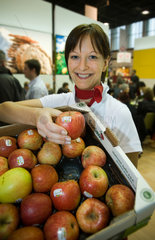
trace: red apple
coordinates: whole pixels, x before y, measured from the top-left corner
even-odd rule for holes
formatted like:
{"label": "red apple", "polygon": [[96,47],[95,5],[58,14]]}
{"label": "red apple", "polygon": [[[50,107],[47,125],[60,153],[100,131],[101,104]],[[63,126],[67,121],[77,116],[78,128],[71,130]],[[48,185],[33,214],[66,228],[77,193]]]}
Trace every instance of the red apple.
{"label": "red apple", "polygon": [[40,135],[36,129],[29,129],[22,131],[18,136],[17,141],[20,148],[23,148],[33,150],[38,150],[41,146],[43,142],[42,136]]}
{"label": "red apple", "polygon": [[22,227],[16,230],[12,233],[9,236],[7,240],[44,240],[44,235],[42,230],[37,227],[33,226],[24,226],[26,227]]}
{"label": "red apple", "polygon": [[0,204],[0,240],[7,239],[7,238],[17,227],[19,223],[19,215],[18,210],[16,206],[12,204],[2,203],[4,204]]}
{"label": "red apple", "polygon": [[54,184],[57,182],[58,182],[58,175],[54,167],[53,167],[49,165],[41,164],[43,165],[36,165],[31,171],[32,180],[33,184],[33,188],[35,192],[49,192]]}
{"label": "red apple", "polygon": [[106,199],[105,197],[106,203],[110,209],[113,215],[114,216],[118,216],[132,209],[133,209],[134,206],[135,196],[132,190],[128,187],[124,185],[120,184],[116,184],[116,185],[111,186],[108,190],[106,194]]}
{"label": "red apple", "polygon": [[81,159],[83,167],[85,168],[90,165],[94,165],[102,167],[105,165],[106,161],[106,155],[104,151],[99,147],[93,145],[91,146],[86,147],[82,153]]}
{"label": "red apple", "polygon": [[82,171],[82,172],[80,176],[79,183],[81,191],[86,197],[99,197],[103,196],[106,191],[107,191],[108,187],[108,178],[106,173],[102,168],[98,166],[91,165],[87,167]]}
{"label": "red apple", "polygon": [[76,217],[79,225],[83,232],[90,233],[95,233],[102,229],[106,227],[109,221],[110,216],[108,207],[101,201],[97,199],[93,198],[88,198],[90,199],[86,199],[78,208],[76,213]]}
{"label": "red apple", "polygon": [[74,215],[67,211],[59,211],[57,212],[48,218],[44,226],[44,231],[46,240],[56,240],[60,239],[71,240],[78,240],[79,238],[79,227],[75,218]]}
{"label": "red apple", "polygon": [[8,136],[4,136],[0,137],[0,156],[2,156],[7,158],[11,152],[15,150],[16,148],[17,150],[16,140],[15,138]]}
{"label": "red apple", "polygon": [[23,168],[17,167],[18,168],[14,168],[7,171],[2,175],[0,177],[0,202],[3,203],[14,203],[18,200],[23,198],[32,192],[32,180],[31,175],[27,170]]}
{"label": "red apple", "polygon": [[47,141],[48,142],[45,142],[43,146],[39,152],[38,151],[38,156],[37,156],[39,163],[44,164],[49,164],[53,165],[57,164],[60,160],[62,156],[62,154],[61,149],[59,145],[55,143]]}
{"label": "red apple", "polygon": [[80,156],[85,148],[85,143],[81,137],[78,138],[73,140],[71,140],[71,144],[66,144],[62,146],[62,151],[63,155],[69,158],[74,158]]}
{"label": "red apple", "polygon": [[0,156],[0,175],[1,175],[7,171],[8,169],[8,162],[7,158]]}
{"label": "red apple", "polygon": [[9,156],[8,160],[9,168],[22,167],[28,169],[32,169],[37,163],[37,159],[36,157],[31,150],[27,149],[17,149],[13,151]]}
{"label": "red apple", "polygon": [[45,222],[47,218],[51,215],[52,211],[52,203],[51,199],[47,194],[41,193],[33,193],[25,197],[21,203],[20,208],[20,214],[22,222],[25,225],[41,224]]}
{"label": "red apple", "polygon": [[76,139],[76,138],[80,137],[84,130],[85,126],[85,119],[82,113],[75,111],[68,111],[60,114],[56,119],[56,124],[57,124],[63,127],[67,130],[68,134],[72,139]]}
{"label": "red apple", "polygon": [[80,193],[80,189],[78,183],[74,180],[67,180],[69,181],[60,182],[56,182],[58,183],[54,184],[51,190],[50,195],[52,199],[54,205],[57,210],[74,210],[78,205],[80,201],[81,194]]}

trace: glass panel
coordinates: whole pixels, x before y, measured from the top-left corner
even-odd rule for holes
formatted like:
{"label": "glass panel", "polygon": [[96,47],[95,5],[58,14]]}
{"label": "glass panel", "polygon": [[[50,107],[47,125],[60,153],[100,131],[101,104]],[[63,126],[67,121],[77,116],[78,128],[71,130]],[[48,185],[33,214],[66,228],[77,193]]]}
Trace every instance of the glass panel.
{"label": "glass panel", "polygon": [[120,29],[126,29],[126,26],[124,25],[113,29],[111,29],[111,49],[112,51],[117,50],[119,49],[120,37]]}
{"label": "glass panel", "polygon": [[147,35],[150,36],[155,36],[155,18],[150,19],[148,20],[148,24]]}
{"label": "glass panel", "polygon": [[136,38],[138,38],[142,37],[143,26],[143,22],[141,21],[139,22],[133,23],[127,26],[127,34],[128,44],[128,48],[134,48],[134,42]]}

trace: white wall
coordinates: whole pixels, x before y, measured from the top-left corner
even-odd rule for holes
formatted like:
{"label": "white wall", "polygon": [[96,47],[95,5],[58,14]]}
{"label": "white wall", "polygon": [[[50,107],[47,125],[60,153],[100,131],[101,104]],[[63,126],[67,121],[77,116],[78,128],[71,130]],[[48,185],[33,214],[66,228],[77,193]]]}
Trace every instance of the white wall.
{"label": "white wall", "polygon": [[134,50],[138,50],[149,49],[155,48],[155,36],[148,36],[144,37],[135,39]]}
{"label": "white wall", "polygon": [[55,34],[60,34],[60,33],[65,36],[67,36],[73,28],[80,24],[84,24],[95,23],[99,24],[104,30],[108,36],[108,33],[109,27],[100,22],[94,20],[82,15],[71,11],[61,7],[57,6],[55,8]]}
{"label": "white wall", "polygon": [[47,2],[40,0],[0,0],[0,24],[5,25],[17,27],[21,28],[26,29],[34,30],[49,33],[51,33],[52,29],[52,22],[49,20],[52,19],[51,10],[51,4]]}
{"label": "white wall", "polygon": [[[0,26],[8,27],[8,29],[12,27],[22,29],[28,33],[30,31],[32,34],[32,31],[44,32],[48,37],[44,41],[45,47],[50,49],[52,44],[49,38],[49,34],[52,34],[52,4],[41,0],[26,0],[28,1],[22,0],[0,0]],[[55,6],[55,34],[61,35],[68,36],[69,32],[76,26],[80,24],[97,23],[103,28],[108,36],[109,27],[100,22],[98,22],[82,15],[68,10],[59,6]],[[69,79],[69,75],[56,75],[56,90],[61,86],[64,81],[69,82],[69,86],[72,91],[73,86]],[[52,88],[52,75],[47,75],[49,76],[41,75],[42,79],[46,82],[50,83]],[[15,76],[19,79],[22,85],[26,80],[23,74],[16,74]]]}

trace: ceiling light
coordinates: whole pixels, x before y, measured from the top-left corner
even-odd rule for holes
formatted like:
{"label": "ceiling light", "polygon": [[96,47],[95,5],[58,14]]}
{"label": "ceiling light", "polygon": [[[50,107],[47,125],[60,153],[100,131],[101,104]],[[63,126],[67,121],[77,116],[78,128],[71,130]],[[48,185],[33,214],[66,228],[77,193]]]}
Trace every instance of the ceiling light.
{"label": "ceiling light", "polygon": [[141,14],[146,15],[150,13],[148,10],[145,10],[141,12],[143,13]]}

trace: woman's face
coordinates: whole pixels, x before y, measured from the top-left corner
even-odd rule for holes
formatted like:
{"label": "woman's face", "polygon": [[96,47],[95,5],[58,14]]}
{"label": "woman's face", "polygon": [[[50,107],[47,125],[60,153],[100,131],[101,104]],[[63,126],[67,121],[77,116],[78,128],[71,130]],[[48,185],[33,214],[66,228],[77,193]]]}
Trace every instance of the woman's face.
{"label": "woman's face", "polygon": [[98,50],[93,48],[91,41],[89,36],[85,36],[82,41],[81,46],[81,50],[78,43],[74,50],[70,52],[68,60],[68,68],[71,78],[74,82],[77,87],[82,90],[86,90],[93,89],[95,86],[100,85],[102,72],[106,70],[108,64],[108,60],[105,60],[102,55],[98,52]]}

